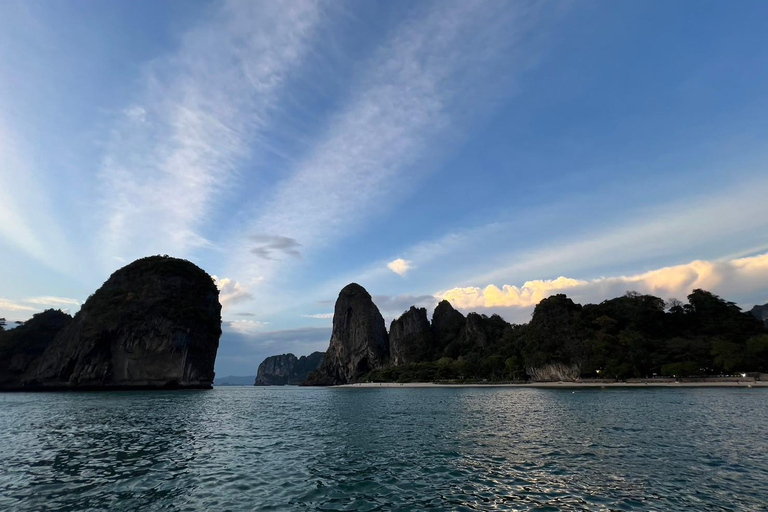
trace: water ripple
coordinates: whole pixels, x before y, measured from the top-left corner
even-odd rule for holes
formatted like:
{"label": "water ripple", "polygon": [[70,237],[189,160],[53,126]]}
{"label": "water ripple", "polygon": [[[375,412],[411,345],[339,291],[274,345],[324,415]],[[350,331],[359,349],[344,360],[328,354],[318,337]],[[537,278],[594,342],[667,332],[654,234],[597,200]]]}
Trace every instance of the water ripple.
{"label": "water ripple", "polygon": [[730,389],[598,390],[575,393],[559,390],[507,389],[354,389],[224,388],[211,391],[20,394],[0,394],[0,509],[61,511],[109,509],[175,511],[218,510],[317,510],[326,511],[423,510],[628,511],[651,510],[768,510],[768,441],[763,431],[768,414],[767,391]]}

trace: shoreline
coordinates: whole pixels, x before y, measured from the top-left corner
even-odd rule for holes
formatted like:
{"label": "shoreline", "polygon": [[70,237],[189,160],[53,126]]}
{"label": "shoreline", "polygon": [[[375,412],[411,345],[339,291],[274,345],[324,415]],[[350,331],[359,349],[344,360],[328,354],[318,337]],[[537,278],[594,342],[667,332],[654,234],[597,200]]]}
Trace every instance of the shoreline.
{"label": "shoreline", "polygon": [[413,382],[409,383],[396,383],[392,382],[380,383],[362,383],[331,386],[335,388],[494,388],[498,387],[511,388],[536,388],[559,389],[594,388],[700,388],[715,387],[744,388],[768,388],[768,381],[754,381],[747,379],[742,381],[700,382],[608,382],[549,382],[527,383],[469,383],[465,384],[455,383]]}

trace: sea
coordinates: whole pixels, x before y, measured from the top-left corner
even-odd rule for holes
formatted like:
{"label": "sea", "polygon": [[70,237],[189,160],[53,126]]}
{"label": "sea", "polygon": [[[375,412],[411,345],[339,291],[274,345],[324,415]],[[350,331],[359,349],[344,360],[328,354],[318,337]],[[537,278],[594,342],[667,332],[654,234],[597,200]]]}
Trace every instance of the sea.
{"label": "sea", "polygon": [[768,511],[768,390],[740,388],[631,389],[429,388],[374,388],[222,387],[207,391],[0,393],[0,510],[5,511],[199,511],[310,510],[333,511],[415,510],[626,511]]}

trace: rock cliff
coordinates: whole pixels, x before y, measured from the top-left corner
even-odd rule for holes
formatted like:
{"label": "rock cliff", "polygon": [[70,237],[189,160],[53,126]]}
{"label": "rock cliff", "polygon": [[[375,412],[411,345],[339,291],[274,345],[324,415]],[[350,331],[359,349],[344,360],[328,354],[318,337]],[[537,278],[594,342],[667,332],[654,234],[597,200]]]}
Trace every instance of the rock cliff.
{"label": "rock cliff", "polygon": [[115,272],[85,303],[71,322],[61,329],[36,363],[25,373],[18,386],[22,388],[57,389],[210,388],[214,377],[214,365],[221,332],[221,306],[218,300],[218,291],[211,277],[201,269],[188,261],[164,256],[154,256],[138,260]]}
{"label": "rock cliff", "polygon": [[443,353],[449,345],[453,343],[455,348],[459,343],[459,339],[466,322],[466,318],[461,313],[454,309],[450,303],[446,300],[442,300],[436,307],[434,311],[431,326],[432,335],[435,345],[435,353],[434,357],[437,358],[447,354]]}
{"label": "rock cliff", "polygon": [[434,357],[435,351],[431,329],[427,316],[426,309],[413,306],[400,317],[392,321],[389,334],[390,352],[390,364],[398,365],[430,360]]}
{"label": "rock cliff", "polygon": [[254,385],[259,386],[282,385],[297,385],[305,381],[310,373],[315,371],[319,368],[323,361],[324,353],[320,352],[315,352],[307,356],[302,356],[298,358],[292,353],[268,357],[259,365]]}
{"label": "rock cliff", "polygon": [[341,290],[335,305],[331,340],[323,362],[318,370],[309,375],[304,385],[335,385],[354,382],[372,370],[383,367],[389,359],[389,341],[383,318],[368,292],[360,285],[352,283]]}
{"label": "rock cliff", "polygon": [[51,309],[36,314],[25,323],[14,329],[0,333],[0,387],[12,387],[19,386],[25,374],[34,372],[43,353],[53,342],[56,335],[72,321],[71,316],[58,310]]}
{"label": "rock cliff", "polygon": [[751,314],[764,323],[765,327],[768,327],[768,303],[763,305],[756,305],[750,310]]}

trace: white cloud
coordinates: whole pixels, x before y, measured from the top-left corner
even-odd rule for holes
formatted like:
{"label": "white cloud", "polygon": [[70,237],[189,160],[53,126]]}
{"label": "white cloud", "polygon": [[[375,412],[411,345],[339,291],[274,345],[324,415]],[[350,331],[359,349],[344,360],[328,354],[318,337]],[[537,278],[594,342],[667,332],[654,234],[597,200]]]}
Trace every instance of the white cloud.
{"label": "white cloud", "polygon": [[212,277],[216,285],[220,292],[219,300],[222,305],[223,309],[227,309],[236,304],[243,302],[252,298],[252,294],[248,292],[248,290],[239,283],[228,278],[220,278],[214,274]]}
{"label": "white cloud", "polygon": [[[519,66],[520,41],[533,25],[526,18],[528,5],[492,1],[468,2],[459,0],[420,5],[414,9],[418,14],[406,20],[374,54],[352,86],[348,101],[331,120],[307,155],[298,161],[293,175],[281,183],[273,197],[254,211],[258,219],[244,231],[251,233],[276,232],[301,241],[307,252],[345,236],[393,201],[383,199],[394,194],[403,197],[402,177],[407,174],[406,181],[418,180],[431,166],[426,164],[413,168],[445,139],[453,137],[469,115],[462,102],[481,96],[490,102],[500,94],[509,94],[508,79]],[[285,262],[255,261],[246,240],[234,254],[229,273],[274,275]],[[484,109],[478,107],[470,111],[475,115]]]}
{"label": "white cloud", "polygon": [[124,110],[123,112],[127,117],[133,121],[142,123],[146,121],[146,110],[140,106],[134,105]]}
{"label": "white cloud", "polygon": [[234,321],[223,322],[224,329],[243,335],[252,335],[266,326],[269,322],[264,322],[249,320],[236,320]]}
{"label": "white cloud", "polygon": [[152,62],[145,71],[145,85],[135,104],[125,109],[123,123],[115,130],[100,172],[104,225],[102,235],[103,259],[109,267],[113,255],[129,258],[155,253],[169,253],[182,256],[197,248],[212,246],[203,233],[204,225],[221,193],[233,185],[239,165],[250,153],[253,140],[266,126],[275,109],[282,86],[301,63],[320,13],[318,5],[310,0],[298,0],[287,6],[269,1],[216,3],[206,15],[206,23],[184,35],[178,53]]}
{"label": "white cloud", "polygon": [[77,299],[47,296],[42,297],[36,297],[24,299],[24,302],[31,304],[53,306],[79,306],[82,304]]}
{"label": "white cloud", "polygon": [[722,295],[729,299],[736,295],[745,296],[765,289],[765,299],[768,300],[768,253],[756,256],[722,261],[694,261],[687,264],[667,267],[629,276],[606,277],[589,280],[585,280],[562,277],[552,280],[538,280],[525,282],[521,287],[504,285],[501,289],[494,285],[489,285],[484,288],[474,287],[455,288],[435,294],[441,299],[445,299],[460,309],[499,308],[530,308],[546,297],[558,293],[565,293],[579,302],[597,302],[620,295],[629,290],[652,294],[666,298],[687,296],[693,289],[700,288]]}
{"label": "white cloud", "polygon": [[395,260],[388,263],[387,266],[391,271],[403,277],[412,267],[412,262],[399,258]]}
{"label": "white cloud", "polygon": [[300,316],[304,318],[319,319],[332,319],[334,315],[334,313],[322,313],[324,314],[320,314],[300,315]]}
{"label": "white cloud", "polygon": [[0,117],[0,243],[4,239],[13,246],[46,265],[64,273],[72,270],[66,266],[71,255],[67,239],[58,222],[59,217],[52,214],[53,209],[46,185],[50,181],[43,180],[38,176],[39,172],[26,156],[31,153],[30,149],[21,142],[22,138],[11,131]]}
{"label": "white cloud", "polygon": [[18,311],[37,311],[37,309],[32,307],[28,306],[9,300],[0,298],[0,310],[11,311],[17,312]]}

